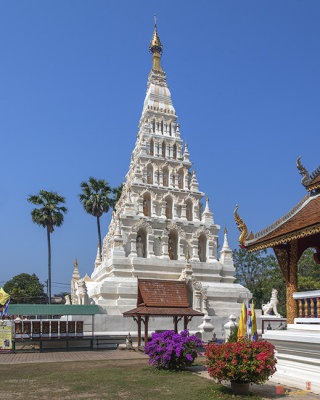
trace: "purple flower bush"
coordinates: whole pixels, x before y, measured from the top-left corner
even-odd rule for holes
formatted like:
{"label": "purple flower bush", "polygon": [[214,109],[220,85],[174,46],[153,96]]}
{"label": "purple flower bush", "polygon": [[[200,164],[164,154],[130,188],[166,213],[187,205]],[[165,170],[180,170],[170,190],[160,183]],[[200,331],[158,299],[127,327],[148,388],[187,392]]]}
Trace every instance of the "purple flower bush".
{"label": "purple flower bush", "polygon": [[159,369],[163,369],[180,370],[191,365],[198,355],[197,348],[202,346],[203,342],[199,338],[194,335],[189,336],[189,332],[187,329],[178,334],[173,331],[168,331],[161,333],[152,333],[152,339],[145,347],[144,351],[149,357],[149,365],[152,365]]}

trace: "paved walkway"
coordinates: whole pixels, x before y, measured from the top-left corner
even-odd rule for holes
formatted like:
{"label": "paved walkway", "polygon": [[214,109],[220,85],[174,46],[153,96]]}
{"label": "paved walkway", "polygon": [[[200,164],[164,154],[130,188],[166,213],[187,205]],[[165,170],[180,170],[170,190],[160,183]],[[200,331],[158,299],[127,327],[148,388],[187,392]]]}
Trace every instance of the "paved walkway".
{"label": "paved walkway", "polygon": [[79,361],[109,360],[134,359],[139,359],[148,358],[148,356],[140,351],[114,350],[100,350],[98,351],[81,351],[57,352],[35,353],[27,353],[5,354],[0,354],[0,364],[9,364],[32,363],[50,362]]}

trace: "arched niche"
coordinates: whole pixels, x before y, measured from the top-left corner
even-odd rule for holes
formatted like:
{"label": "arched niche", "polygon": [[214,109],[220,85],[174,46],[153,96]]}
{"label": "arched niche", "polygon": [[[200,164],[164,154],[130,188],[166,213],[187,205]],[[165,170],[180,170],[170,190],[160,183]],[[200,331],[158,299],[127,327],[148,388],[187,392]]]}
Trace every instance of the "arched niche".
{"label": "arched niche", "polygon": [[179,189],[183,189],[184,187],[184,173],[183,169],[180,169],[178,172],[178,187]]}
{"label": "arched niche", "polygon": [[169,172],[168,167],[164,167],[163,170],[163,186],[168,187],[169,179]]}
{"label": "arched niche", "polygon": [[168,236],[168,250],[169,258],[172,260],[177,260],[178,258],[178,235],[176,231],[170,231],[169,235]]}
{"label": "arched niche", "polygon": [[143,196],[143,214],[148,217],[152,216],[151,215],[151,197],[149,193],[145,193]]}
{"label": "arched niche", "polygon": [[136,249],[137,255],[138,257],[147,258],[147,236],[146,232],[144,228],[140,228],[137,233],[136,242]]}
{"label": "arched niche", "polygon": [[175,143],[173,146],[173,159],[176,159],[177,157],[177,147]]}
{"label": "arched niche", "polygon": [[193,221],[193,201],[192,203],[191,199],[187,199],[186,204],[186,219],[189,221]]}
{"label": "arched niche", "polygon": [[150,164],[148,164],[147,169],[147,183],[149,184],[153,184],[153,166]]}
{"label": "arched niche", "polygon": [[206,262],[207,256],[207,240],[206,235],[202,233],[199,237],[198,240],[198,253],[199,261],[202,262]]}
{"label": "arched niche", "polygon": [[165,198],[166,206],[166,212],[165,210],[166,218],[168,219],[172,219],[173,209],[173,201],[170,195]]}
{"label": "arched niche", "polygon": [[162,143],[162,157],[165,158],[166,156],[166,144],[164,140]]}

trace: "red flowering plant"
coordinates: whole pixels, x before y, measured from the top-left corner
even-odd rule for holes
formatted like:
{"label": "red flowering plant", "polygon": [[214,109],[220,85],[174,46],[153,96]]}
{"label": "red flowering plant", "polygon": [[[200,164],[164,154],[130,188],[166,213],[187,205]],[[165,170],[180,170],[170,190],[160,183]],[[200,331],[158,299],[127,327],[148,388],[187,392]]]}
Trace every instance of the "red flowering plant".
{"label": "red flowering plant", "polygon": [[230,381],[234,381],[238,383],[265,383],[271,375],[276,371],[276,360],[274,354],[274,346],[270,343],[266,341],[253,341],[243,338],[236,342],[217,345],[213,344],[207,345],[205,354],[206,358],[206,363],[209,375],[220,382],[224,380]]}

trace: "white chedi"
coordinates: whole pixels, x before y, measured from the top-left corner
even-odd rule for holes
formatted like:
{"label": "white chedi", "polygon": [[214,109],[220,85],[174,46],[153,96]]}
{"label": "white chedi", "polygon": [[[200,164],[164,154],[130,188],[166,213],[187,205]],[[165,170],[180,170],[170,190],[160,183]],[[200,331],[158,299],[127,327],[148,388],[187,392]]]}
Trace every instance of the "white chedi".
{"label": "white chedi", "polygon": [[[153,54],[153,67],[148,77],[147,91],[139,124],[139,130],[122,193],[109,226],[108,232],[103,241],[102,258],[96,261],[90,280],[86,282],[89,296],[109,316],[122,316],[123,312],[135,307],[137,300],[137,278],[164,279],[173,279],[178,280],[185,268],[185,260],[188,251],[193,279],[198,284],[188,285],[190,305],[200,311],[206,311],[211,318],[222,316],[227,316],[240,310],[243,298],[251,296],[250,292],[235,282],[232,253],[227,241],[227,235],[225,231],[225,242],[218,261],[218,235],[220,228],[214,221],[208,198],[203,213],[201,201],[205,194],[200,191],[195,171],[190,171],[192,165],[187,144],[183,145],[180,129],[165,75],[160,65],[161,45],[149,48]],[[201,283],[201,291],[197,288]],[[156,30],[154,34],[158,38]]]}

